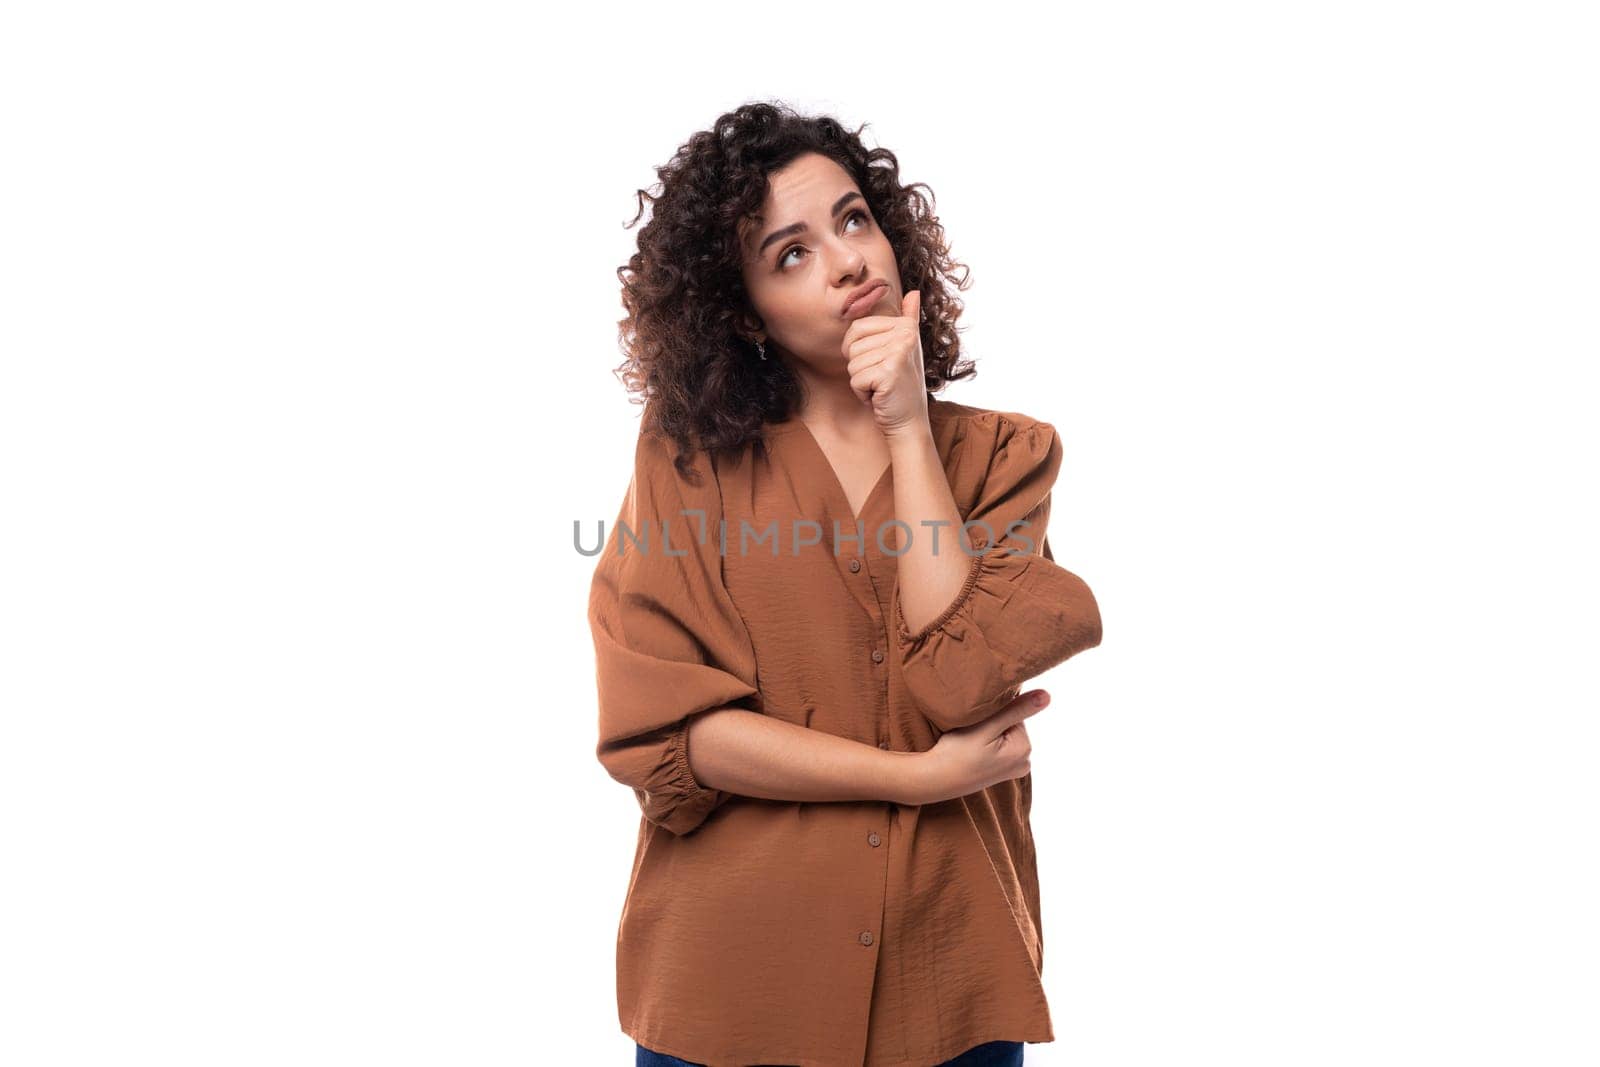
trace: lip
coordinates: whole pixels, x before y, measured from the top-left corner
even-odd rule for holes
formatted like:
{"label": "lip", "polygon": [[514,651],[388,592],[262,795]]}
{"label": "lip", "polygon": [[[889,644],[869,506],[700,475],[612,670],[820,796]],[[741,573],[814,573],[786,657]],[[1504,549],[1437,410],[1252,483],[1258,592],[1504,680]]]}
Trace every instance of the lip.
{"label": "lip", "polygon": [[841,313],[842,318],[853,318],[871,308],[887,289],[887,282],[882,279],[867,283],[851,292]]}

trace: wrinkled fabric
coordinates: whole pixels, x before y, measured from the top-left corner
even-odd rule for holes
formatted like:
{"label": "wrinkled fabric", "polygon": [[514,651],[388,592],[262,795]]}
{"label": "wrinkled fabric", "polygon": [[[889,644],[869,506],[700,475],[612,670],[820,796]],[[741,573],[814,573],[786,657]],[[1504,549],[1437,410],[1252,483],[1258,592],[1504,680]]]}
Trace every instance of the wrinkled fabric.
{"label": "wrinkled fabric", "polygon": [[716,542],[702,534],[721,511],[706,456],[698,457],[701,486],[691,486],[672,469],[671,458],[658,439],[641,436],[636,447],[635,472],[591,581],[589,619],[596,652],[600,742],[597,756],[614,779],[634,787],[644,819],[677,834],[690,832],[729,795],[699,786],[687,761],[687,718],[699,712],[724,706],[756,707],[757,678],[754,648],[724,585]]}
{"label": "wrinkled fabric", "polygon": [[1017,696],[1023,683],[1100,641],[1100,618],[1092,592],[1083,580],[1054,562],[1043,533],[1049,519],[1050,493],[1062,461],[1062,446],[1054,428],[1043,422],[1024,423],[994,414],[984,425],[995,434],[993,456],[974,507],[964,514],[974,549],[984,549],[974,557],[965,583],[949,608],[915,633],[906,626],[896,582],[893,605],[901,662],[910,692],[925,715],[944,730],[968,726],[992,716]]}
{"label": "wrinkled fabric", "polygon": [[1053,426],[1027,416],[932,399],[929,423],[960,515],[991,524],[970,528],[977,554],[961,591],[935,621],[912,634],[900,612],[893,533],[874,534],[894,518],[893,470],[886,470],[854,517],[832,466],[803,421],[774,424],[742,449],[693,456],[698,485],[675,470],[672,441],[641,432],[627,495],[607,539],[589,590],[599,703],[597,757],[611,777],[633,789],[641,810],[633,868],[616,941],[618,1016],[622,1031],[642,1046],[711,1067],[777,1063],[814,1067],[928,1067],[991,1041],[1047,1042],[1055,1038],[1041,979],[1043,943],[1031,809],[1031,775],[937,804],[906,806],[884,801],[805,803],[733,795],[697,783],[688,760],[688,722],[701,711],[731,706],[897,752],[926,751],[945,730],[983,719],[1013,698],[1027,679],[1100,642],[1099,609],[1086,583],[1054,562],[1045,534],[1062,448]]}

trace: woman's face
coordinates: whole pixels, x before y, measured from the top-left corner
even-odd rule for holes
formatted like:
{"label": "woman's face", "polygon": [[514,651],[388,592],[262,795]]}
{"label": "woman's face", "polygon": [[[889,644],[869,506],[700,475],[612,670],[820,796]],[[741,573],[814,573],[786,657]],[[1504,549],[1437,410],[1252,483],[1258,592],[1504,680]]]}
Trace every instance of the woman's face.
{"label": "woman's face", "polygon": [[[879,229],[865,198],[846,170],[827,156],[809,152],[769,176],[768,194],[757,219],[741,222],[742,271],[747,293],[766,330],[762,331],[769,358],[774,358],[774,346],[820,373],[843,376],[847,362],[842,350],[844,335],[851,322],[865,314],[898,314],[903,294],[895,254],[886,235]],[[844,316],[845,306],[852,293],[867,283],[884,283]]]}

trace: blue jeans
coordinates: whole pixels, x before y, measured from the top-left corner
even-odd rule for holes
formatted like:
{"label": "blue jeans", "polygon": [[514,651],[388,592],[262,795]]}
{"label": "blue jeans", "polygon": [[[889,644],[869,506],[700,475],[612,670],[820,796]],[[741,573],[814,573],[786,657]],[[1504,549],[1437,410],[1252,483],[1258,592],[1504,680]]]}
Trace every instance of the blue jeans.
{"label": "blue jeans", "polygon": [[[956,1057],[931,1067],[1024,1067],[1024,1046],[1022,1042],[1000,1040],[977,1045]],[[636,1043],[637,1050],[635,1067],[705,1067],[682,1059],[648,1049]]]}

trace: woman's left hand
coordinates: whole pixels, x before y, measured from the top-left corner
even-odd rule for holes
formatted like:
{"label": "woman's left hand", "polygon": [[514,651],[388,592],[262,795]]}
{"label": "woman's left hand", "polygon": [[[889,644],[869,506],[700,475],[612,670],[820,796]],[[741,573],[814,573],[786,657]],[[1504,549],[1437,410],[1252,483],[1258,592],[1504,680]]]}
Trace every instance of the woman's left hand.
{"label": "woman's left hand", "polygon": [[849,323],[842,345],[852,389],[863,402],[871,405],[878,428],[888,437],[913,432],[928,427],[927,391],[920,331],[920,291],[914,290],[903,295],[900,315],[865,316]]}

